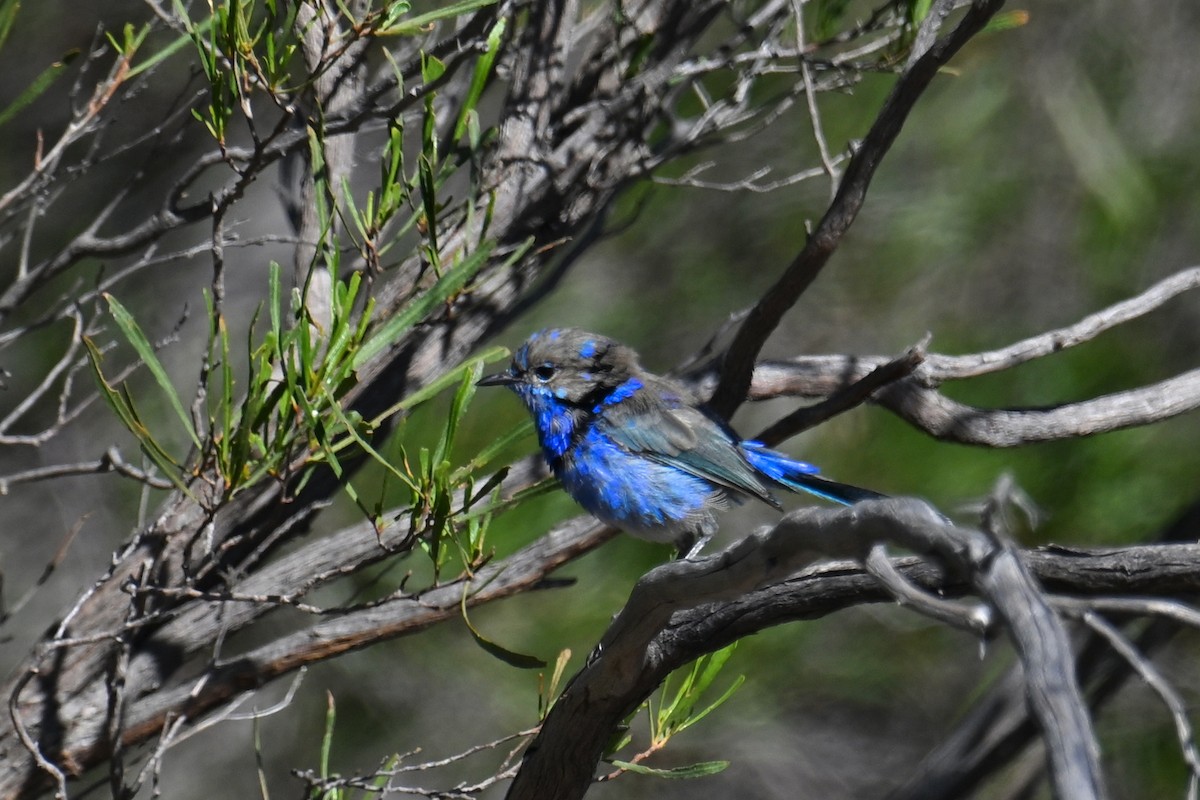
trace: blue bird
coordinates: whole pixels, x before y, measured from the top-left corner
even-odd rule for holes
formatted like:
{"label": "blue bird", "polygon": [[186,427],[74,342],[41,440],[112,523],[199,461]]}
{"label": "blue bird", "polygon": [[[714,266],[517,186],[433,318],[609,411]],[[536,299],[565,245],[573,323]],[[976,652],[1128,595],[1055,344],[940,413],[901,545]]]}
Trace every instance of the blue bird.
{"label": "blue bird", "polygon": [[846,505],[882,494],[816,477],[817,468],[752,441],[742,440],[726,422],[707,410],[689,389],[673,380],[646,372],[633,349],[608,338],[568,327],[536,332],[518,349],[508,370],[481,379],[479,386],[508,386],[520,397],[534,419],[540,445],[547,462],[568,493],[599,520],[646,540],[675,544],[685,558],[694,558],[717,529],[716,512],[751,496],[781,509],[771,489],[777,487],[806,492]]}

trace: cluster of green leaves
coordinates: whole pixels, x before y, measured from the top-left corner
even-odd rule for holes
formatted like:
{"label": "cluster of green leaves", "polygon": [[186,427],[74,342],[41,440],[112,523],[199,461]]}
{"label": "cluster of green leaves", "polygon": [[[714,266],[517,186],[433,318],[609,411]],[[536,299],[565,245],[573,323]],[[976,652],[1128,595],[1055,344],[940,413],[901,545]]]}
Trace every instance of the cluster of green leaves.
{"label": "cluster of green leaves", "polygon": [[[198,54],[200,63],[210,89],[208,107],[192,111],[219,143],[224,144],[230,123],[239,107],[249,118],[251,97],[259,89],[272,98],[301,88],[308,80],[297,80],[292,63],[299,49],[297,22],[298,3],[275,0],[226,0],[209,4],[212,13],[199,22],[192,22],[180,0],[175,0],[175,7]],[[405,0],[388,0],[358,19],[345,4],[338,3],[339,22],[349,42],[366,37],[412,36],[424,33],[436,22],[455,18],[493,4],[497,0],[463,0],[417,15],[411,15],[411,4]],[[312,23],[326,25],[326,20]]]}
{"label": "cluster of green leaves", "polygon": [[[382,258],[395,242],[415,226],[423,234],[422,255],[439,275],[442,269],[437,220],[442,218],[446,206],[439,198],[439,192],[457,165],[441,158],[436,130],[437,91],[431,89],[446,73],[446,65],[434,56],[421,53],[422,82],[427,88],[424,98],[420,150],[415,168],[409,176],[405,166],[403,117],[389,120],[389,135],[380,158],[379,190],[368,191],[362,204],[355,203],[348,183],[342,187],[346,205],[345,213],[351,224],[356,246],[365,263],[372,269],[382,269]],[[500,18],[493,25],[486,42],[486,48],[477,59],[467,93],[458,109],[452,141],[459,142],[466,136],[467,153],[477,153],[484,141],[477,106],[494,66],[507,26],[506,19]],[[472,0],[423,15],[419,19],[440,19],[454,11],[459,14],[489,4],[495,0]],[[490,222],[490,205],[481,226],[473,224],[477,197],[473,191],[464,205],[468,229],[486,232]],[[407,220],[385,236],[386,231],[400,211],[410,206],[414,209]],[[398,87],[404,85],[403,76],[393,60],[392,64]],[[409,30],[393,25],[389,30]]]}
{"label": "cluster of green leaves", "polygon": [[[704,698],[726,667],[737,646],[737,642],[701,658],[670,675],[652,696],[635,711],[622,727],[623,734],[608,748],[607,760],[620,770],[665,778],[697,778],[721,772],[730,765],[724,760],[701,762],[668,769],[652,767],[642,763],[642,759],[664,748],[672,737],[699,722],[727,701],[744,682],[745,676],[740,674],[713,700],[702,705]],[[644,710],[647,714],[650,738],[649,745],[631,761],[611,757],[631,743],[630,722]]]}
{"label": "cluster of green leaves", "polygon": [[[90,339],[84,340],[103,397],[160,471],[186,493],[191,482],[211,468],[220,481],[219,496],[223,501],[264,478],[287,479],[297,468],[297,453],[306,452],[301,469],[325,463],[340,477],[345,476],[344,460],[349,452],[366,452],[410,490],[412,527],[428,534],[422,541],[437,569],[445,564],[449,539],[468,565],[483,555],[483,535],[491,513],[471,513],[479,500],[492,494],[499,481],[498,476],[476,483],[500,452],[527,429],[516,430],[455,469],[449,458],[461,418],[466,412],[483,365],[501,359],[507,351],[496,347],[464,361],[370,421],[341,407],[341,398],[356,381],[356,370],[386,349],[462,287],[488,260],[492,249],[485,246],[461,261],[390,320],[371,331],[373,301],[367,300],[359,312],[361,273],[334,284],[331,320],[325,328],[312,318],[298,289],[290,294],[290,319],[285,319],[279,266],[273,264],[270,273],[267,329],[259,342],[248,342],[249,367],[244,387],[239,387],[233,373],[230,338],[224,318],[210,306],[210,357],[217,368],[211,373],[206,419],[192,419],[147,336],[130,313],[114,296],[105,295],[114,322],[153,377],[162,396],[193,446],[194,458],[178,457],[147,425],[126,384],[115,385],[103,374],[101,350]],[[458,388],[440,439],[433,448],[421,447],[414,465],[401,446],[399,464],[382,456],[372,442],[374,432],[393,415],[405,414],[456,384]],[[366,508],[348,480],[344,485],[351,498],[382,527],[382,507]],[[460,493],[466,498],[455,514],[463,518],[459,526],[452,518],[452,502]]]}
{"label": "cluster of green leaves", "polygon": [[[728,700],[745,680],[740,674],[713,700],[705,702],[705,697],[724,670],[737,645],[734,643],[673,673],[653,696],[629,717],[622,729],[624,733],[610,746],[607,759],[618,771],[671,779],[699,778],[721,772],[730,765],[724,760],[701,762],[673,768],[655,768],[642,763],[646,757],[663,749],[672,737],[702,720]],[[384,758],[372,781],[356,781],[362,788],[357,796],[341,786],[327,786],[337,778],[329,768],[336,714],[333,697],[329,695],[317,775],[326,786],[315,785],[308,796],[314,800],[349,800],[353,795],[364,799],[385,793],[389,775],[393,774],[400,760],[398,754]],[[650,745],[632,761],[615,760],[612,755],[632,742],[628,733],[630,721],[643,711],[647,712],[650,728]],[[571,655],[571,650],[563,650],[558,656],[548,685],[540,686],[538,714],[542,721],[551,708]]]}
{"label": "cluster of green leaves", "polygon": [[[437,193],[456,165],[439,159],[434,90],[425,94],[418,164],[406,170],[404,120],[394,119],[380,158],[379,185],[356,204],[348,180],[337,194],[329,184],[319,119],[308,130],[319,237],[310,276],[320,270],[339,275],[344,234],[353,239],[368,268],[382,268],[381,257],[415,226],[424,233],[419,252],[434,271],[432,282],[417,277],[413,295],[399,312],[374,327],[372,302],[363,300],[361,273],[333,282],[330,319],[314,319],[305,301],[307,285],[284,296],[278,265],[272,265],[266,309],[269,323],[260,341],[254,342],[262,305],[251,324],[247,352],[250,368],[242,386],[234,381],[228,323],[210,300],[208,362],[216,365],[204,390],[208,405],[189,414],[144,332],[116,297],[106,296],[114,321],[148,369],[191,443],[194,457],[179,457],[149,428],[126,385],[113,385],[102,372],[100,348],[87,344],[103,396],[157,468],[184,492],[196,477],[217,475],[219,503],[265,478],[284,480],[300,468],[302,485],[313,465],[325,464],[340,478],[347,477],[346,458],[364,452],[410,491],[410,522],[438,574],[453,553],[468,567],[482,558],[488,515],[476,509],[481,499],[492,494],[499,479],[476,480],[509,438],[455,470],[449,459],[461,416],[465,413],[483,364],[501,357],[502,351],[492,350],[452,369],[371,421],[343,409],[340,400],[355,381],[357,369],[384,351],[458,294],[493,256],[494,244],[486,239],[486,219],[475,245],[444,254],[437,236],[448,212]],[[151,58],[154,62],[191,40],[210,89],[207,104],[193,113],[223,147],[230,121],[239,113],[250,118],[250,92],[264,90],[274,98],[305,86],[312,78],[291,76],[297,47],[297,4],[263,0],[222,0],[201,20],[192,22],[179,2],[175,3],[188,34]],[[459,385],[441,439],[410,457],[402,444],[395,460],[381,456],[372,435],[391,415],[405,415],[443,390]],[[339,6],[346,37],[413,35],[434,23],[490,5],[496,0],[467,0],[412,17],[408,2],[388,2],[355,20],[347,7]],[[476,64],[466,101],[457,110],[456,139],[467,133],[476,147],[481,139],[475,107],[491,73],[506,25],[499,20]],[[130,60],[147,33],[129,28],[112,45]],[[347,479],[344,489],[382,531],[382,497],[369,507]],[[429,85],[439,80],[447,68],[435,58],[423,56],[422,80]],[[516,248],[502,268],[522,257],[527,248]],[[336,221],[349,220],[342,235]],[[396,222],[407,207],[408,221]]]}
{"label": "cluster of green leaves", "polygon": [[229,124],[238,109],[250,118],[250,101],[256,87],[262,87],[272,96],[286,87],[290,77],[291,64],[298,48],[295,26],[299,4],[274,0],[231,0],[210,4],[211,15],[194,24],[180,0],[175,0],[175,9],[195,47],[201,67],[209,86],[209,101],[205,109],[193,109],[193,115],[205,125],[209,133],[224,146]]}

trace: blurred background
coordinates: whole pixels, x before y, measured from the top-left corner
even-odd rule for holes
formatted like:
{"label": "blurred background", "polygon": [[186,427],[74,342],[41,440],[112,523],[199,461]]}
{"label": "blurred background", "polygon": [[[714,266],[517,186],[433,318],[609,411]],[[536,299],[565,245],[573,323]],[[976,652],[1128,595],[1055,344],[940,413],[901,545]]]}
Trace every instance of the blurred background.
{"label": "blurred background", "polygon": [[[1028,11],[1028,24],[972,40],[923,98],[877,176],[859,219],[825,271],[768,344],[767,358],[813,353],[898,354],[931,332],[933,352],[956,354],[995,348],[1078,319],[1200,260],[1200,56],[1200,6],[1191,1],[1066,3],[1029,1],[1007,7]],[[747,678],[733,698],[650,762],[657,767],[728,758],[728,770],[698,782],[631,776],[592,788],[592,797],[879,797],[899,782],[1013,657],[1004,642],[981,643],[890,605],[779,627],[740,644],[726,672]],[[346,773],[370,771],[388,754],[421,748],[420,760],[437,758],[536,724],[539,676],[500,664],[476,645],[462,624],[449,624],[309,669],[288,708],[258,722],[227,722],[199,733],[167,755],[161,780],[170,798],[257,797],[256,735],[271,796],[297,796],[299,784],[288,772],[316,765],[328,693],[337,700],[333,769]],[[667,371],[700,348],[731,314],[754,303],[786,266],[828,203],[829,184],[818,179],[768,193],[726,192],[657,184],[632,187],[611,211],[608,235],[575,265],[556,290],[497,340],[511,348],[541,326],[571,324],[620,338],[640,351],[649,369]],[[880,409],[865,406],[783,446],[839,479],[892,494],[921,495],[953,515],[979,501],[1003,474],[1011,474],[1042,512],[1022,544],[1115,545],[1150,540],[1192,500],[1200,479],[1200,418],[1187,416],[1142,429],[1007,451],[934,442]],[[78,479],[25,486],[0,499],[5,530],[0,547],[6,597],[26,592],[70,529],[80,531],[56,573],[12,623],[0,660],[10,670],[45,627],[98,574],[139,515],[139,491],[130,481]],[[1200,346],[1200,302],[1187,295],[1076,350],[1003,374],[946,386],[950,397],[984,407],[1048,406],[1133,387],[1195,367]],[[567,648],[577,670],[641,573],[669,557],[667,548],[620,537],[562,571],[578,581],[572,588],[530,594],[474,611],[472,621],[495,641],[550,661]],[[1145,686],[1134,681],[1098,719],[1115,797],[1182,797],[1187,777],[1170,717]],[[24,8],[0,61],[0,97],[6,105],[51,59],[95,43],[97,23],[112,31],[148,13],[141,2],[110,2],[85,10],[65,0],[45,0]],[[181,386],[194,379],[207,266],[202,254],[194,271],[174,267],[121,294],[152,337],[181,332],[164,356]],[[756,138],[696,156],[718,163],[704,178],[737,182],[767,164],[778,178],[817,162],[807,114],[799,107]],[[39,131],[52,132],[68,118],[61,96],[44,98],[1,130],[0,180],[10,183],[27,172]],[[833,148],[864,133],[894,77],[882,74],[819,102]],[[0,473],[92,456],[94,440],[128,441],[98,405],[84,419],[88,436],[61,437],[44,450],[0,450]],[[579,511],[558,491],[500,519],[491,536],[503,556]],[[230,313],[248,325],[271,259],[291,263],[287,243],[266,243],[232,255]],[[514,397],[497,391],[479,396],[459,440],[460,459],[526,418]],[[247,238],[284,228],[273,186],[255,185],[239,209],[238,234]],[[1155,661],[1191,704],[1197,696],[1197,638],[1184,635]],[[16,398],[62,337],[48,330],[45,350],[28,343],[1,356]],[[725,516],[717,547],[774,518],[771,509],[747,506]],[[746,405],[733,423],[747,436],[795,407],[788,401]],[[98,169],[74,204],[93,209],[128,165]],[[447,784],[489,774],[495,761],[486,755],[445,777]],[[320,531],[355,522],[359,513],[348,501],[321,517]],[[76,232],[61,206],[40,227],[42,237]],[[417,439],[439,419],[436,407],[409,421],[403,434]],[[147,107],[174,99],[166,81],[143,98]],[[120,120],[133,132],[146,120],[133,103]],[[276,685],[252,701],[263,709],[288,687]],[[196,149],[210,142],[197,122]],[[369,469],[355,483],[380,479]],[[644,742],[644,718],[632,730]],[[513,457],[533,451],[532,438]]]}

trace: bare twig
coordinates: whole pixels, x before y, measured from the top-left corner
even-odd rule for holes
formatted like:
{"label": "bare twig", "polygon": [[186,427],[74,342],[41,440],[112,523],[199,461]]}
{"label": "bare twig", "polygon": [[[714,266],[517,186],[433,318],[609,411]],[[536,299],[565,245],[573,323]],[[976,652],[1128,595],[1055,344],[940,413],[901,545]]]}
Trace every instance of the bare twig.
{"label": "bare twig", "polygon": [[1188,717],[1187,704],[1161,672],[1114,626],[1093,611],[1087,611],[1082,614],[1082,619],[1089,628],[1103,636],[1113,648],[1138,674],[1141,678],[1159,697],[1168,710],[1174,723],[1181,753],[1189,771],[1187,800],[1196,800],[1200,785],[1200,757],[1194,741],[1194,731]]}
{"label": "bare twig", "polygon": [[413,764],[403,764],[404,760],[416,754],[420,750],[415,750],[400,756],[396,766],[364,775],[323,778],[311,770],[293,770],[293,774],[302,779],[310,790],[332,792],[341,789],[353,788],[378,791],[379,779],[388,779],[384,792],[442,798],[474,798],[485,789],[512,776],[514,769],[509,764],[520,747],[511,749],[495,773],[481,781],[471,784],[463,782],[450,789],[430,789],[422,787],[407,787],[393,784],[391,779],[406,773],[431,771],[455,764],[480,753],[494,750],[501,746],[514,742],[523,743],[538,732],[537,727],[504,736],[489,742],[473,746],[444,758]]}
{"label": "bare twig", "polygon": [[[888,800],[954,800],[965,796],[1023,752],[1038,733],[1031,720],[1020,668],[1013,668],[992,685],[937,746],[917,766],[906,781],[888,794]],[[1193,609],[1176,602],[1152,600],[1135,595],[1152,592],[1165,596],[1178,593],[1168,578],[1127,593],[1133,597],[1051,595],[1050,601],[1066,615],[1075,616],[1094,609],[1133,614],[1163,614],[1138,635],[1136,645],[1143,653],[1162,647],[1180,629],[1174,618],[1180,612],[1186,625],[1195,623]],[[1106,592],[1111,584],[1092,569],[1102,570],[1116,552],[1079,551],[1051,548],[1025,554],[1030,564],[1046,587],[1071,592],[1070,585],[1081,578],[1096,592]],[[1130,676],[1129,664],[1115,656],[1110,647],[1095,634],[1081,645],[1078,666],[1081,681],[1087,685],[1090,707],[1098,709],[1111,699]],[[1200,503],[1196,503],[1158,534],[1157,540],[1170,543],[1182,539],[1193,539],[1200,519]],[[1131,575],[1142,568],[1136,557],[1125,566]],[[1069,558],[1057,567],[1050,566],[1060,554]],[[1175,561],[1171,555],[1158,566]]]}
{"label": "bare twig", "polygon": [[906,579],[894,564],[883,544],[878,544],[871,548],[863,562],[865,569],[884,584],[897,601],[937,621],[979,636],[986,636],[991,633],[995,622],[994,615],[986,604],[965,604],[944,599],[924,591]]}
{"label": "bare twig", "polygon": [[[833,395],[817,405],[799,410],[762,433],[765,441],[776,441],[865,401],[868,397],[934,438],[992,447],[1012,447],[1028,443],[1083,436],[1153,423],[1200,408],[1200,367],[1148,385],[1085,400],[1047,407],[1012,409],[983,409],[952,400],[933,387],[945,381],[963,379],[1011,368],[1086,343],[1107,330],[1151,312],[1175,296],[1200,286],[1200,267],[1191,267],[1172,275],[1133,298],[1112,305],[1069,326],[1034,336],[998,350],[960,356],[922,353],[921,345],[896,361],[877,356],[805,357],[786,362],[764,362],[756,368],[749,394],[752,400],[787,395],[816,396]],[[912,376],[901,380],[907,365],[912,364]],[[911,364],[920,354],[922,362]]]}
{"label": "bare twig", "polygon": [[884,390],[879,397],[879,403],[921,430],[938,439],[992,447],[1012,447],[1030,443],[1085,436],[1148,424],[1180,415],[1200,408],[1200,368],[1149,385],[1082,401],[1045,408],[1023,409],[981,409],[951,400],[941,393],[909,383],[898,384]]}
{"label": "bare twig", "polygon": [[[653,176],[652,180],[656,183],[669,186],[678,186],[728,192],[736,192],[747,191],[757,193],[768,193],[828,174],[824,167],[818,167],[801,170],[781,179],[766,182],[762,181],[771,171],[769,167],[762,167],[742,179],[734,181],[704,181],[698,176],[713,166],[713,162],[706,162],[690,169],[680,177]],[[843,162],[848,157],[840,153],[831,160],[835,165]]]}
{"label": "bare twig", "polygon": [[66,464],[52,465],[30,469],[0,477],[0,496],[7,494],[13,485],[73,476],[112,472],[134,479],[156,489],[165,490],[175,486],[168,480],[159,478],[133,466],[124,460],[117,448],[111,446],[102,457],[93,461]]}
{"label": "bare twig", "polygon": [[805,91],[805,97],[813,132],[823,168],[830,179],[830,201],[836,197],[840,181],[840,175],[836,163],[831,156],[830,151],[825,135],[816,95],[816,86],[806,56],[808,48],[805,41],[805,26],[801,0],[791,0],[792,12],[795,22],[796,48]]}
{"label": "bare twig", "polygon": [[48,758],[30,734],[19,708],[19,697],[24,687],[38,675],[37,670],[31,669],[26,671],[17,679],[8,700],[8,709],[13,728],[21,744],[32,757],[38,769],[44,771],[56,784],[55,800],[67,800],[66,774],[59,766]]}
{"label": "bare twig", "polygon": [[924,360],[928,337],[897,358],[878,366],[866,375],[815,405],[804,407],[784,417],[753,438],[768,444],[775,444],[868,401],[875,392],[912,374]]}

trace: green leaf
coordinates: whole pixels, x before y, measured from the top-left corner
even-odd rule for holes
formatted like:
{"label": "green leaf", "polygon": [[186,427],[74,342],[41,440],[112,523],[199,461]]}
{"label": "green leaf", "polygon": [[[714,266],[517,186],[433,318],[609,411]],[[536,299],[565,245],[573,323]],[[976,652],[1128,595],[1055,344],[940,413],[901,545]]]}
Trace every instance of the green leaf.
{"label": "green leaf", "polygon": [[[269,265],[269,288],[268,307],[271,332],[274,334],[277,346],[282,340],[282,327],[280,315],[281,303],[281,268],[278,262],[272,261]],[[281,354],[277,349],[276,354],[282,363]]]}
{"label": "green leaf", "polygon": [[[543,690],[539,689],[538,707],[538,720],[544,720],[557,698],[559,684],[572,654],[570,649],[563,649],[558,656],[549,683]],[[539,687],[542,680],[539,679]]]}
{"label": "green leaf", "polygon": [[186,411],[165,370],[155,354],[154,349],[130,313],[111,294],[103,293],[114,319],[147,368],[152,374],[167,398],[169,403],[197,448],[202,450],[202,445],[194,428],[190,417]]}
{"label": "green leaf", "polygon": [[745,675],[739,675],[723,693],[709,705],[699,712],[693,712],[684,720],[680,723],[675,732],[681,731],[699,722],[717,708],[724,704],[745,682]]}
{"label": "green leaf", "polygon": [[459,16],[495,4],[498,0],[461,0],[435,10],[428,12],[381,27],[375,34],[380,36],[393,35],[407,35],[419,33],[435,22],[445,19]]}
{"label": "green leaf", "polygon": [[468,91],[463,102],[462,108],[453,135],[453,140],[458,141],[467,130],[469,117],[475,110],[492,70],[506,27],[506,20],[502,18],[497,20],[488,36],[487,49],[477,62]]}
{"label": "green leaf", "polygon": [[436,306],[443,303],[460,290],[486,263],[496,243],[489,241],[480,247],[459,265],[444,274],[434,285],[387,321],[374,336],[365,342],[354,358],[354,369],[359,368],[388,348]]}
{"label": "green leaf", "polygon": [[992,17],[983,27],[982,32],[997,32],[1017,28],[1028,24],[1030,17],[1029,11],[1023,10],[1014,10],[1006,12],[999,13]]}
{"label": "green leaf", "polygon": [[634,773],[669,779],[688,779],[705,777],[722,772],[729,766],[730,762],[722,760],[717,761],[699,762],[691,765],[668,769],[654,768],[635,763],[616,760],[609,762],[624,770]]}
{"label": "green leaf", "polygon": [[[190,34],[181,34],[156,53],[130,69],[126,76],[130,78],[150,69],[170,57],[183,48],[195,41]],[[207,17],[189,28],[198,34],[205,32],[212,23],[212,17]]]}
{"label": "green leaf", "polygon": [[75,49],[65,53],[61,59],[43,70],[25,90],[20,93],[16,99],[0,112],[0,125],[3,125],[35,100],[60,78],[66,70],[68,65],[80,54],[80,50]]}
{"label": "green leaf", "polygon": [[327,376],[327,380],[332,379],[335,386],[345,376],[340,373],[344,370],[338,370],[343,354],[352,343],[352,339],[356,329],[352,325],[353,306],[360,287],[362,273],[357,271],[352,274],[348,285],[338,280],[334,284],[334,293],[331,330],[325,334],[332,338],[327,346],[322,368],[333,371]]}
{"label": "green leaf", "polygon": [[[384,796],[385,787],[387,786],[401,761],[401,757],[397,754],[393,754],[384,761],[378,771],[378,775],[371,784],[372,788],[381,796]],[[371,796],[369,795],[364,795],[364,800]]]}
{"label": "green leaf", "polygon": [[465,412],[476,391],[476,383],[482,373],[482,363],[478,360],[474,360],[464,372],[459,387],[454,396],[447,418],[447,423],[443,434],[438,443],[435,453],[435,460],[439,461],[449,457],[454,441],[459,421]]}
{"label": "green leaf", "polygon": [[422,207],[426,222],[426,227],[429,243],[427,249],[428,258],[437,273],[441,274],[440,251],[437,228],[438,208],[436,197],[437,180],[435,175],[436,147],[432,122],[436,116],[430,110],[425,117],[430,123],[426,128],[426,152],[418,156],[418,167],[419,185],[422,202]]}
{"label": "green leaf", "polygon": [[336,706],[333,694],[327,691],[327,707],[324,724],[319,763],[320,774],[322,778],[329,778],[329,766],[334,728],[336,719]]}
{"label": "green leaf", "polygon": [[[714,701],[698,713],[693,709],[724,668],[736,647],[735,643],[694,661],[670,703],[662,707],[652,722],[656,737],[668,738],[697,723],[728,700],[744,682],[744,676],[740,676]],[[669,693],[665,683],[663,690],[664,697]]]}
{"label": "green leaf", "polygon": [[103,398],[129,431],[138,441],[142,449],[168,479],[181,491],[190,498],[194,497],[182,479],[180,466],[156,441],[142,422],[128,396],[114,388],[106,379],[101,368],[102,354],[89,337],[82,337],[94,375]]}
{"label": "green leaf", "polygon": [[430,84],[436,81],[443,76],[446,70],[445,63],[436,57],[423,53],[421,55],[421,67],[423,83]]}
{"label": "green leaf", "polygon": [[910,13],[910,17],[912,24],[917,25],[924,21],[931,9],[933,0],[912,0],[912,4]]}
{"label": "green leaf", "polygon": [[452,481],[462,480],[467,484],[464,498],[463,510],[465,511],[481,499],[493,493],[499,486],[511,471],[511,467],[505,466],[486,479],[482,486],[476,488],[474,484],[475,476],[464,477],[460,479],[457,472],[452,477]]}
{"label": "green leaf", "polygon": [[384,13],[384,17],[382,23],[381,28],[389,28],[397,24],[402,16],[411,11],[411,3],[404,0],[400,0],[389,4]]}
{"label": "green leaf", "polygon": [[494,657],[514,667],[525,669],[541,669],[547,667],[547,662],[533,656],[519,653],[507,649],[483,636],[472,624],[467,613],[467,585],[464,585],[464,590],[460,603],[460,613],[467,627],[477,644]]}
{"label": "green leaf", "polygon": [[[229,336],[225,319],[222,315],[217,321],[219,340],[221,351],[221,371],[222,389],[220,399],[221,425],[221,446],[225,455],[224,463],[231,473],[234,471],[232,456],[235,400],[233,394],[234,379],[230,355]],[[225,480],[230,487],[235,486],[239,476],[232,474],[225,474]]]}
{"label": "green leaf", "polygon": [[415,493],[419,493],[419,488],[408,475],[397,469],[392,463],[361,436],[355,426],[345,413],[338,402],[326,391],[331,411],[335,417],[344,427],[349,436],[368,454]]}
{"label": "green leaf", "polygon": [[737,647],[737,641],[696,662],[698,674],[692,684],[692,693],[698,695],[706,691],[721,671]]}
{"label": "green leaf", "polygon": [[3,0],[0,3],[0,48],[2,48],[10,33],[20,6],[19,0]]}
{"label": "green leaf", "polygon": [[[474,363],[486,364],[507,357],[509,352],[505,347],[496,346],[463,362],[454,368],[442,374],[420,389],[407,396],[391,407],[380,414],[371,421],[372,426],[378,425],[393,414],[416,407],[459,381],[463,371],[470,369]],[[532,428],[531,420],[527,427]]]}

